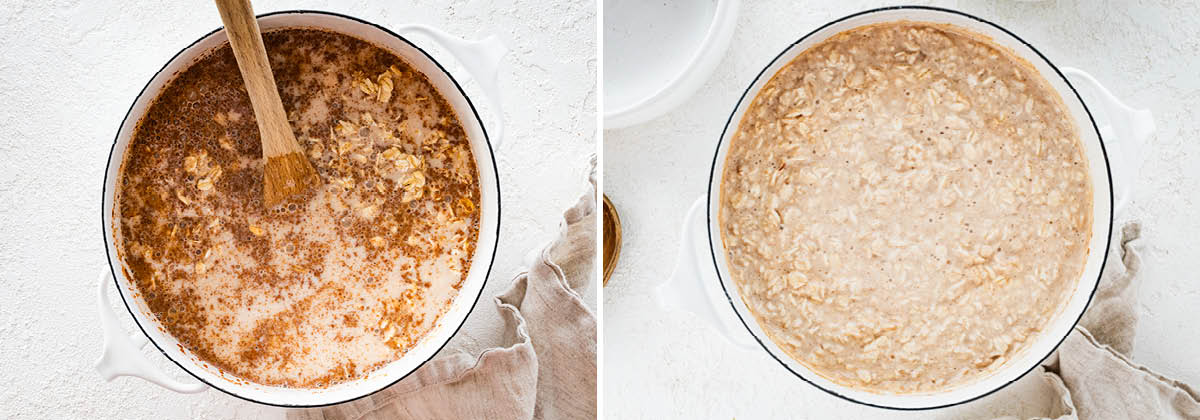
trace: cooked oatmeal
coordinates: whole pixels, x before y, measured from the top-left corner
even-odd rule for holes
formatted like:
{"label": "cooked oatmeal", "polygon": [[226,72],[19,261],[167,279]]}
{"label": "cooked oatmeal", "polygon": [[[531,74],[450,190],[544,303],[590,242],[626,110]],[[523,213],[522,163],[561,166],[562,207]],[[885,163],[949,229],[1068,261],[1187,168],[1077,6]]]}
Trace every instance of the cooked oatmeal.
{"label": "cooked oatmeal", "polygon": [[767,335],[793,358],[836,383],[877,392],[912,393],[938,391],[966,383],[998,368],[1026,348],[1072,295],[1086,259],[1091,231],[1091,183],[1081,142],[1059,96],[1030,65],[977,35],[949,26],[897,21],[845,31],[803,52],[773,76],[750,105],[732,139],[721,183],[720,224],[730,272],[743,300]]}
{"label": "cooked oatmeal", "polygon": [[432,329],[457,294],[466,276],[477,238],[479,189],[476,168],[464,130],[453,110],[425,77],[390,52],[352,37],[314,30],[286,29],[264,33],[264,41],[293,131],[319,174],[322,184],[300,199],[268,210],[262,202],[263,161],[255,118],[228,43],[211,52],[179,74],[160,93],[137,126],[121,169],[115,214],[117,241],[129,278],[162,326],[195,356],[233,376],[263,384],[299,387],[321,387],[361,377],[404,354]]}

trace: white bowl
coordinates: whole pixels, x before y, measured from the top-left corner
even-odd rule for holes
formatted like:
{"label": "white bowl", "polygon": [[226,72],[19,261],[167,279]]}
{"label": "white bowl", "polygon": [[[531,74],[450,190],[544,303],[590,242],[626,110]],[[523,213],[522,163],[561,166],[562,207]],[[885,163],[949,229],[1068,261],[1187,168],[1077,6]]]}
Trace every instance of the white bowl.
{"label": "white bowl", "polygon": [[678,106],[704,84],[724,55],[736,25],[740,0],[700,0],[669,2],[650,2],[630,0],[605,0],[604,5],[604,75],[603,96],[605,129],[622,128],[651,120]]}

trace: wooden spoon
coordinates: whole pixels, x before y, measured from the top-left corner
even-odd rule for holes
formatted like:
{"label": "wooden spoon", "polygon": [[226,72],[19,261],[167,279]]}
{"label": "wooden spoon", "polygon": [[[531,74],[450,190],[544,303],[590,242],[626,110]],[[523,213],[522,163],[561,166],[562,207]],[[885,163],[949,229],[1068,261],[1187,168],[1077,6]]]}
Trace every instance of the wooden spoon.
{"label": "wooden spoon", "polygon": [[263,155],[266,162],[264,170],[264,201],[267,208],[271,208],[290,196],[304,192],[307,188],[320,182],[316,172],[296,140],[289,124],[271,71],[259,28],[249,0],[215,0],[250,99],[260,133]]}

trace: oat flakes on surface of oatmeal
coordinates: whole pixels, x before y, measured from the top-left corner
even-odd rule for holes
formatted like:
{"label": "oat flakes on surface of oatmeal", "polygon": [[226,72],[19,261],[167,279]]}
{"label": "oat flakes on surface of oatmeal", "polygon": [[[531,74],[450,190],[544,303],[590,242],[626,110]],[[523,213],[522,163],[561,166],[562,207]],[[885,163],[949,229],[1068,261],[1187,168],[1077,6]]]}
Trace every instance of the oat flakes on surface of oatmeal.
{"label": "oat flakes on surface of oatmeal", "polygon": [[1079,136],[1059,96],[1030,65],[982,37],[954,27],[910,22],[869,25],[840,33],[800,54],[773,76],[750,105],[731,141],[721,182],[720,223],[729,269],[743,300],[772,341],[798,361],[836,383],[876,392],[911,393],[938,391],[961,385],[990,373],[1025,349],[1071,296],[1087,258],[1092,220],[1091,180]]}

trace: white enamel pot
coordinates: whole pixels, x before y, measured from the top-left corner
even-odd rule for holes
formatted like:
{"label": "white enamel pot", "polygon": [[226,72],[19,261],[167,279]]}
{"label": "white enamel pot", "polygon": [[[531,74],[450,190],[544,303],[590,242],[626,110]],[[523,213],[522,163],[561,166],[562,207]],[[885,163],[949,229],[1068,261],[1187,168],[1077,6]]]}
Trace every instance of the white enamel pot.
{"label": "white enamel pot", "polygon": [[[960,404],[985,396],[1019,379],[1048,357],[1069,334],[1083,314],[1096,290],[1108,251],[1114,215],[1126,206],[1144,145],[1155,128],[1149,111],[1132,109],[1119,101],[1091,76],[1077,69],[1055,66],[1045,56],[1011,32],[995,24],[958,11],[920,6],[905,6],[869,10],[832,21],[794,42],[765,66],[742,95],[726,123],[712,163],[707,194],[694,202],[684,222],[679,260],[671,277],[657,289],[658,303],[665,309],[683,309],[712,324],[730,341],[750,350],[765,352],[796,377],[838,397],[869,406],[906,410],[932,409]],[[861,26],[902,20],[950,24],[984,35],[1031,63],[1061,97],[1083,141],[1093,186],[1092,231],[1087,262],[1070,300],[1025,350],[993,372],[964,385],[937,392],[914,394],[891,394],[858,389],[830,381],[789,356],[769,338],[743,302],[728,270],[725,249],[720,237],[718,211],[721,200],[721,179],[731,138],[748,106],[769,79],[800,53],[838,33]],[[1073,82],[1083,86],[1091,101],[1086,105]]]}
{"label": "white enamel pot", "polygon": [[[503,131],[499,92],[497,88],[497,68],[508,50],[494,35],[479,41],[465,41],[424,25],[409,25],[387,28],[348,16],[318,11],[285,11],[259,15],[260,30],[295,27],[320,29],[353,36],[393,52],[427,77],[455,111],[465,129],[478,171],[481,192],[479,236],[466,281],[447,311],[429,333],[402,357],[359,379],[322,389],[305,389],[261,385],[224,373],[199,359],[168,333],[149,310],[119,257],[115,236],[119,227],[114,221],[114,197],[120,168],[136,125],[165,84],[207,52],[226,43],[228,38],[223,30],[214,30],[182,50],[157,72],[138,95],[121,124],[110,153],[104,184],[102,217],[104,238],[109,266],[100,278],[99,307],[105,331],[105,351],[95,367],[108,381],[121,376],[136,376],[177,392],[187,393],[200,392],[210,387],[249,401],[284,407],[311,407],[341,403],[369,395],[401,380],[434,356],[458,330],[474,307],[483,289],[496,251],[500,222],[500,193],[493,148],[498,147]],[[414,36],[448,51],[478,84],[489,103],[493,122],[486,130],[474,105],[457,80],[413,39],[407,37]],[[199,382],[175,380],[148,361],[141,350],[149,341],[165,356]],[[141,331],[126,335],[109,303],[108,287],[112,283]]]}

